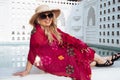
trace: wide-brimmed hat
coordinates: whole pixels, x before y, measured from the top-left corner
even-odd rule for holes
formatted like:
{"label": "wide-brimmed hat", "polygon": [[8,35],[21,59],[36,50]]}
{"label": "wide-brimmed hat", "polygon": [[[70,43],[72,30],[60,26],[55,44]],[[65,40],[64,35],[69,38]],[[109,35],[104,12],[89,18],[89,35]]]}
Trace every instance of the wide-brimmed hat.
{"label": "wide-brimmed hat", "polygon": [[49,11],[54,13],[56,18],[60,15],[60,9],[51,8],[47,5],[42,5],[38,6],[35,10],[35,15],[34,13],[30,20],[30,24],[34,24],[33,23],[36,19],[40,13],[46,12],[50,12]]}

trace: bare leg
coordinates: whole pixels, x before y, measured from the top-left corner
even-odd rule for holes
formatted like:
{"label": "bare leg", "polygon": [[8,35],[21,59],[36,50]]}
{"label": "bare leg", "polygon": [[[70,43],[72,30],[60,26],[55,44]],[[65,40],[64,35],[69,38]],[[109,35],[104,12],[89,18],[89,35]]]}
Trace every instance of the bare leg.
{"label": "bare leg", "polygon": [[110,60],[110,63],[112,63],[111,59],[112,57],[111,56],[107,57],[101,57],[100,55],[96,54],[95,53],[94,61],[90,64],[92,67],[96,65],[96,63],[100,64],[104,64],[107,60]]}
{"label": "bare leg", "polygon": [[116,53],[118,54],[114,54],[110,56],[101,57],[100,55],[96,54],[95,53],[94,60],[90,65],[92,66],[96,66],[94,65],[101,67],[109,66],[113,65],[114,61],[118,60],[120,57],[120,53]]}
{"label": "bare leg", "polygon": [[92,61],[94,62],[91,62],[90,66],[93,67],[96,65],[96,61]]}
{"label": "bare leg", "polygon": [[102,64],[106,62],[106,59],[105,58],[100,56],[101,55],[95,54],[94,61],[95,61],[100,64]]}

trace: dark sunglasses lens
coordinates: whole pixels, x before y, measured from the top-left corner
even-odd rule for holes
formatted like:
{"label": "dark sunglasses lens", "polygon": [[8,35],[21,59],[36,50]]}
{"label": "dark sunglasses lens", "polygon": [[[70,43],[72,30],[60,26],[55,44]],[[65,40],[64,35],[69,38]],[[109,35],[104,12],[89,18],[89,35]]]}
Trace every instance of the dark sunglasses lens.
{"label": "dark sunglasses lens", "polygon": [[44,14],[40,14],[40,18],[42,19],[46,19],[47,16]]}
{"label": "dark sunglasses lens", "polygon": [[49,16],[47,17],[52,18],[53,16],[53,14],[51,13],[47,15]]}
{"label": "dark sunglasses lens", "polygon": [[40,14],[40,18],[42,19],[46,19],[48,15],[49,19],[50,18],[54,17],[53,16],[53,13],[49,13],[47,16],[46,14]]}

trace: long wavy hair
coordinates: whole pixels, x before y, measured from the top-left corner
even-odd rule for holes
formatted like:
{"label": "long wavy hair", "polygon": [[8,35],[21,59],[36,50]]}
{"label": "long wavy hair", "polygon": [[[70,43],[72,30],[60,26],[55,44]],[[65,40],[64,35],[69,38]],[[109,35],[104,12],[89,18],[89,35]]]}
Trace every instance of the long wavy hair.
{"label": "long wavy hair", "polygon": [[[42,27],[44,30],[45,31],[45,34],[47,36],[49,43],[52,43],[55,39],[56,38],[59,44],[61,44],[62,43],[62,37],[61,37],[61,34],[58,32],[58,30],[57,30],[57,20],[54,13],[53,12],[54,16],[53,16],[53,19],[51,25],[49,27]],[[29,21],[30,24],[33,26],[34,29],[37,24],[39,24],[37,20],[38,19],[38,15],[34,16],[35,17],[35,19]],[[53,36],[55,36],[53,37]],[[54,37],[56,37],[54,38]]]}

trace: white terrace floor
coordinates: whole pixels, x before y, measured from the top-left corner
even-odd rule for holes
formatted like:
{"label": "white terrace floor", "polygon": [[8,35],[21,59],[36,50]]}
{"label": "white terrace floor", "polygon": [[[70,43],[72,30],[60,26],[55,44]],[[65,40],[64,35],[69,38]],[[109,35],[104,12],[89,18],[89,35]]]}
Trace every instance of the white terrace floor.
{"label": "white terrace floor", "polygon": [[[64,77],[60,77],[53,75],[49,74],[45,74],[41,72],[35,68],[32,69],[31,74],[24,77],[14,76],[12,76],[12,73],[16,71],[15,69],[7,69],[3,68],[5,69],[0,69],[0,80],[72,80],[69,78]],[[120,80],[120,60],[118,61],[116,61],[114,65],[110,67],[101,67],[103,68],[99,67],[101,68],[95,67],[93,67],[92,70],[92,80]]]}

